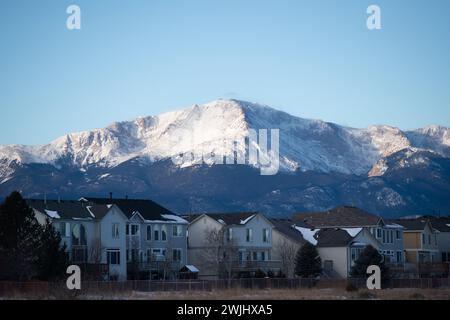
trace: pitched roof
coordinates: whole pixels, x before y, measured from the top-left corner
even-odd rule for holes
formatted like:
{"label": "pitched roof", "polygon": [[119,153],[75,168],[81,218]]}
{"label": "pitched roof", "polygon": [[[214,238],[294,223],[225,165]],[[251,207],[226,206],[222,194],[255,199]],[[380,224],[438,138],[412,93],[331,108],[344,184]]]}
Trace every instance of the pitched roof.
{"label": "pitched roof", "polygon": [[347,231],[340,229],[322,229],[316,234],[317,244],[318,247],[347,247],[354,237],[351,236]]}
{"label": "pitched roof", "polygon": [[234,213],[197,213],[188,215],[182,217],[190,222],[195,220],[202,215],[206,215],[222,224],[231,225],[243,225],[249,221],[250,221],[252,217],[258,214],[258,212],[238,212]]}
{"label": "pitched roof", "polygon": [[78,201],[56,200],[28,199],[26,201],[28,205],[34,209],[47,215],[48,217],[58,219],[90,219],[88,220],[102,219],[106,215],[110,208],[106,205],[94,204],[90,205]]}
{"label": "pitched roof", "polygon": [[311,212],[294,214],[291,219],[296,222],[302,222],[312,227],[322,228],[325,227],[358,227],[377,226],[381,218],[356,207],[346,206],[341,206],[324,212]]}
{"label": "pitched roof", "polygon": [[354,238],[347,231],[340,229],[322,229],[316,234],[317,244],[318,247],[341,247],[349,245]]}
{"label": "pitched roof", "polygon": [[151,200],[145,199],[128,199],[106,198],[101,198],[83,197],[80,202],[87,202],[93,204],[100,204],[104,205],[113,204],[117,205],[124,214],[130,219],[137,211],[145,220],[152,221],[160,221],[175,222],[186,223],[186,221],[171,211]]}
{"label": "pitched roof", "polygon": [[275,229],[287,237],[293,240],[304,244],[305,240],[300,232],[294,228],[294,224],[295,224],[292,220],[286,219],[270,219],[271,223],[274,225]]}
{"label": "pitched roof", "polygon": [[395,219],[389,220],[389,223],[395,223],[400,225],[404,227],[406,232],[407,231],[413,231],[424,230],[427,224],[429,223],[432,228],[434,227],[430,222],[430,219],[427,217],[418,217],[420,218],[412,219]]}
{"label": "pitched roof", "polygon": [[442,217],[441,217],[432,216],[428,217],[431,224],[433,228],[441,232],[450,232],[450,216]]}

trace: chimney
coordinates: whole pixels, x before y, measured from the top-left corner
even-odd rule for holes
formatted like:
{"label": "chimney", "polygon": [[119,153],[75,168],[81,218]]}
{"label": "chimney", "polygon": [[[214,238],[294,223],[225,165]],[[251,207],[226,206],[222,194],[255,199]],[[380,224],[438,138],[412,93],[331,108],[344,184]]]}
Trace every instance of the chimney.
{"label": "chimney", "polygon": [[113,197],[113,193],[111,192],[109,192],[109,198],[111,201]]}

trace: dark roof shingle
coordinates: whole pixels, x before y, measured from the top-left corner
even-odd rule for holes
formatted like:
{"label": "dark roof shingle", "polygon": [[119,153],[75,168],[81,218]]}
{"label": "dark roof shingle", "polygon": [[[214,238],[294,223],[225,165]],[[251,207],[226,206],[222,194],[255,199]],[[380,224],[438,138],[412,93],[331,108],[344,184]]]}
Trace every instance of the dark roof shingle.
{"label": "dark roof shingle", "polygon": [[318,231],[315,237],[317,241],[317,247],[340,247],[347,246],[354,239],[347,231],[340,229],[322,229]]}
{"label": "dark roof shingle", "polygon": [[227,225],[238,225],[243,224],[240,222],[245,222],[249,221],[249,218],[259,213],[257,212],[238,212],[234,213],[195,213],[183,216],[183,218],[191,222],[203,215],[206,215],[215,220],[222,223],[223,222]]}
{"label": "dark roof shingle", "polygon": [[53,200],[31,199],[27,199],[26,201],[29,206],[43,213],[50,214],[46,212],[56,212],[61,219],[102,219],[106,215],[109,210],[108,205],[101,205],[97,204],[89,205],[78,201],[64,200]]}
{"label": "dark roof shingle", "polygon": [[375,215],[368,213],[361,209],[349,206],[342,206],[323,212],[311,212],[294,214],[291,219],[296,222],[302,222],[314,228],[333,227],[361,227],[376,226],[379,222],[381,218]]}
{"label": "dark roof shingle", "polygon": [[305,240],[300,232],[294,228],[295,223],[291,220],[287,219],[270,219],[271,222],[274,226],[276,230],[293,240],[301,243],[305,243]]}
{"label": "dark roof shingle", "polygon": [[[139,213],[145,220],[156,221],[154,220],[163,221],[171,221],[174,219],[167,218],[162,215],[172,215],[177,216],[176,214],[151,200],[143,199],[133,199],[99,198],[85,197],[81,199],[83,199],[92,204],[100,204],[104,205],[109,204],[113,204],[117,205],[122,212],[129,218],[131,218],[135,212],[140,212]],[[83,200],[79,202],[84,202]]]}

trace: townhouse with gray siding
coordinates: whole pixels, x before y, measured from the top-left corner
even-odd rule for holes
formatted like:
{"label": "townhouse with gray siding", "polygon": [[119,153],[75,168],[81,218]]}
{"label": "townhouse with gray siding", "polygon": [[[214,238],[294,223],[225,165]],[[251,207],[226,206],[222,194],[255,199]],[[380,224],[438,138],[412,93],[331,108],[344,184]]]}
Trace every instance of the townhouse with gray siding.
{"label": "townhouse with gray siding", "polygon": [[188,263],[199,268],[199,276],[205,278],[230,277],[238,277],[245,274],[252,277],[258,270],[266,272],[271,271],[276,272],[280,270],[280,261],[272,259],[272,252],[273,248],[272,239],[273,224],[262,214],[255,212],[247,212],[243,213],[234,213],[222,214],[218,213],[192,214],[183,218],[189,220],[188,239]]}
{"label": "townhouse with gray siding", "polygon": [[67,250],[71,263],[83,266],[85,271],[88,266],[98,266],[99,275],[105,279],[127,280],[126,243],[125,229],[128,219],[120,209],[116,205],[102,204],[89,204],[77,201],[31,200],[26,200],[28,205],[33,209],[36,218],[42,225],[48,220],[61,235],[61,242],[67,246]]}
{"label": "townhouse with gray siding", "polygon": [[128,264],[128,273],[130,279],[143,278],[164,279],[177,277],[178,272],[187,262],[187,228],[188,222],[174,213],[151,200],[135,199],[93,198],[85,197],[79,201],[91,204],[99,204],[116,205],[125,215],[128,219],[125,227],[126,239],[126,260]]}

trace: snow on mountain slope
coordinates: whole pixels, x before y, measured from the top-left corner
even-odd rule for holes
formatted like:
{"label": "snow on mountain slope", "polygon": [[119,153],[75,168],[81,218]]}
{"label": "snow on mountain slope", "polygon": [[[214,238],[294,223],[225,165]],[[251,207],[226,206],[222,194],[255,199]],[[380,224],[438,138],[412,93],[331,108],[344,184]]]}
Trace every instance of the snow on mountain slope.
{"label": "snow on mountain slope", "polygon": [[450,129],[445,127],[435,125],[431,125],[426,127],[412,131],[405,132],[411,142],[412,141],[413,145],[419,148],[430,150],[437,152],[443,156],[450,157]]}
{"label": "snow on mountain slope", "polygon": [[[450,157],[450,129],[433,126],[404,133],[399,129],[387,126],[372,126],[367,129],[356,129],[316,120],[302,119],[266,106],[237,100],[218,100],[212,102],[154,116],[140,118],[130,121],[114,123],[106,128],[68,134],[42,146],[24,146],[18,145],[0,146],[0,181],[12,173],[12,163],[48,163],[56,165],[68,165],[81,168],[91,165],[112,167],[130,159],[138,157],[154,161],[170,158],[184,153],[207,154],[218,156],[233,156],[232,142],[237,140],[236,151],[242,156],[246,151],[245,138],[251,129],[280,129],[280,169],[286,171],[300,170],[304,171],[337,172],[349,174],[366,174],[379,160],[403,149],[413,147],[428,149]],[[182,166],[189,166],[200,162],[196,158],[183,162]],[[211,156],[205,163],[212,164]]]}

